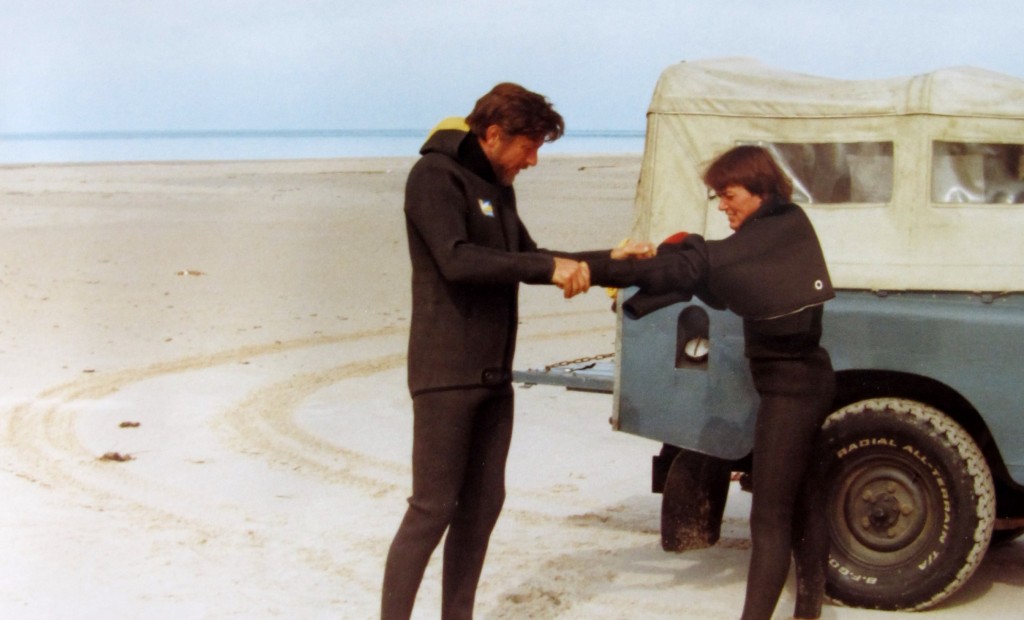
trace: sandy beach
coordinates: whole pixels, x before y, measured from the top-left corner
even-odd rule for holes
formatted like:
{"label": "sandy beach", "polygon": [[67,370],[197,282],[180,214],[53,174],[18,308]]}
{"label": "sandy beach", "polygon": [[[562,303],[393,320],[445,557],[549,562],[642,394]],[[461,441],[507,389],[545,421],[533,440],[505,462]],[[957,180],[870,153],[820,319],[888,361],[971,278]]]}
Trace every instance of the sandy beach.
{"label": "sandy beach", "polygon": [[[0,596],[0,617],[13,619],[374,618],[378,612],[383,561],[410,489],[411,410],[404,369],[410,294],[401,194],[412,158],[289,161],[0,166]],[[680,555],[661,552],[658,536],[660,496],[650,493],[650,461],[659,444],[610,430],[611,397],[539,386],[517,386],[517,421],[508,470],[508,501],[493,538],[477,600],[479,618],[738,618],[749,556],[748,495],[732,488],[721,542],[711,549]],[[520,175],[516,185],[523,219],[542,246],[571,250],[609,247],[629,234],[640,156],[547,156],[539,166]],[[615,326],[608,299],[600,289],[566,302],[554,287],[524,287],[517,369],[614,351]],[[924,615],[826,607],[823,618],[834,620],[918,618],[1019,618],[1024,598],[1024,541],[992,549],[973,580],[950,600]],[[415,617],[438,618],[440,553],[436,553],[421,589]],[[775,617],[790,618],[794,593],[789,583]]]}

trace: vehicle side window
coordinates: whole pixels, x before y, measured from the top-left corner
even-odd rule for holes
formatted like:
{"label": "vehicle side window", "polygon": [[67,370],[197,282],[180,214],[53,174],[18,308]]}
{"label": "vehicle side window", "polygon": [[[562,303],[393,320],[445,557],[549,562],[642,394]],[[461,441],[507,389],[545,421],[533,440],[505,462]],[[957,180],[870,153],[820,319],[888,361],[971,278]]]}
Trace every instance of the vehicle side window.
{"label": "vehicle side window", "polygon": [[1024,144],[994,144],[935,141],[933,145],[932,168],[932,202],[942,204],[1024,204]]}
{"label": "vehicle side window", "polygon": [[798,143],[754,142],[770,151],[778,163],[791,179],[794,187],[793,202],[804,204],[885,203],[891,202],[893,186],[893,142]]}

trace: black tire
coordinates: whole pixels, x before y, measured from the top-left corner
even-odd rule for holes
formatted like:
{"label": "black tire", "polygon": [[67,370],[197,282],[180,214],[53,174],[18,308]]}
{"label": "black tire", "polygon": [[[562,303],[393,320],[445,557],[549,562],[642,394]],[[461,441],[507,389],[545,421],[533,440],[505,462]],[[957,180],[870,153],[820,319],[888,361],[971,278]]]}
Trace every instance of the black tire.
{"label": "black tire", "polygon": [[705,548],[714,545],[719,539],[723,515],[730,482],[730,462],[688,450],[679,450],[670,467],[663,492],[661,518],[662,546],[664,550],[678,552]]}
{"label": "black tire", "polygon": [[929,406],[910,400],[882,398],[853,403],[832,414],[824,424],[824,439],[828,452],[825,465],[829,483],[827,509],[831,538],[827,595],[840,604],[885,610],[926,609],[949,597],[969,579],[982,559],[991,539],[995,513],[995,493],[988,465],[973,439],[947,415]]}

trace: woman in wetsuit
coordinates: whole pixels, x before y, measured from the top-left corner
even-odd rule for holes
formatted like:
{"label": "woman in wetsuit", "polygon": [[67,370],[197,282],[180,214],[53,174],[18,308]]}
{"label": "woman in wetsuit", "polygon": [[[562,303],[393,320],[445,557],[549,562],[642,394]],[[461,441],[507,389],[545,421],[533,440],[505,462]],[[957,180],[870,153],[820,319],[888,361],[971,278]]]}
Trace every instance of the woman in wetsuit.
{"label": "woman in wetsuit", "polygon": [[591,284],[620,287],[639,286],[640,292],[629,301],[641,305],[644,299],[688,299],[695,294],[713,307],[729,309],[743,318],[746,357],[759,398],[753,454],[753,492],[750,522],[753,547],[742,619],[770,619],[788,575],[791,554],[795,557],[797,573],[796,618],[819,618],[824,592],[829,542],[821,493],[823,484],[815,479],[821,469],[815,461],[816,434],[831,408],[836,382],[828,353],[820,345],[823,304],[834,296],[817,236],[803,209],[791,202],[792,185],[766,150],[755,146],[738,146],[723,154],[708,167],[702,180],[714,192],[734,234],[722,240],[707,240],[691,233],[680,243],[663,243],[653,257],[641,260],[620,260],[641,254],[635,251],[612,253],[618,259],[588,260]]}

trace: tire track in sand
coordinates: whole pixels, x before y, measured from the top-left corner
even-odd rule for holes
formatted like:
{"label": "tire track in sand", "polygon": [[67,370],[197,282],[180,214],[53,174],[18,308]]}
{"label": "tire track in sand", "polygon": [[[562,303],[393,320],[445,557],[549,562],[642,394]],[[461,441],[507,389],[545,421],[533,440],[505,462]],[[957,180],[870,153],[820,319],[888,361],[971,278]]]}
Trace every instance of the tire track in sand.
{"label": "tire track in sand", "polygon": [[[321,478],[333,484],[355,485],[376,497],[408,492],[410,465],[406,462],[399,463],[345,447],[302,428],[296,419],[300,405],[318,391],[349,380],[365,378],[398,368],[406,362],[404,348],[402,352],[343,364],[328,369],[299,374],[262,388],[224,414],[222,419],[223,427],[232,434],[237,451],[255,451],[271,463]],[[528,341],[549,341],[591,335],[602,329],[585,328],[533,334],[522,339]],[[553,314],[542,317],[565,320],[565,314]]]}
{"label": "tire track in sand", "polygon": [[299,374],[255,391],[245,400],[223,414],[216,424],[231,433],[236,450],[259,456],[270,463],[319,478],[330,483],[354,485],[373,491],[375,496],[398,491],[401,485],[395,479],[407,476],[409,467],[343,447],[305,429],[297,423],[295,417],[301,404],[314,393],[343,381],[372,376],[404,365],[406,357],[403,352],[342,364],[329,369]]}
{"label": "tire track in sand", "polygon": [[357,332],[245,346],[203,355],[190,356],[137,368],[85,375],[73,381],[43,390],[34,400],[6,409],[0,418],[0,443],[3,447],[3,467],[16,476],[52,491],[57,491],[85,508],[103,511],[118,509],[147,512],[166,525],[176,524],[196,531],[205,537],[222,534],[202,517],[202,510],[183,512],[177,508],[196,504],[181,499],[190,493],[151,477],[142,477],[132,471],[131,464],[116,464],[99,460],[98,455],[84,445],[76,430],[76,420],[83,414],[76,408],[107,397],[132,384],[173,374],[212,369],[222,365],[237,364],[258,357],[329,345],[345,344],[382,337],[392,337],[405,331],[405,327],[384,327]]}
{"label": "tire track in sand", "polygon": [[[345,381],[368,378],[403,366],[406,326],[400,326],[246,346],[110,372],[96,372],[44,390],[33,400],[8,409],[0,422],[0,442],[4,447],[3,467],[21,478],[58,492],[84,508],[100,511],[118,510],[151,527],[185,529],[204,539],[237,537],[228,514],[215,518],[205,513],[203,500],[195,503],[192,491],[134,471],[132,465],[100,462],[78,435],[75,421],[85,414],[79,408],[91,405],[131,385],[171,375],[239,364],[254,358],[331,345],[367,347],[367,341],[381,340],[369,346],[380,355],[292,376],[249,392],[237,405],[213,413],[214,429],[227,429],[232,435],[233,449],[280,467],[338,484],[352,486],[375,497],[387,495],[403,497],[409,485],[409,463],[391,461],[353,450],[314,434],[298,425],[296,415],[303,401],[315,392]],[[556,341],[592,335],[608,329],[603,326],[531,334],[525,341]],[[538,322],[572,320],[565,313],[529,317]],[[530,521],[553,519],[527,511],[519,516]],[[241,507],[235,507],[239,522],[245,522]]]}

